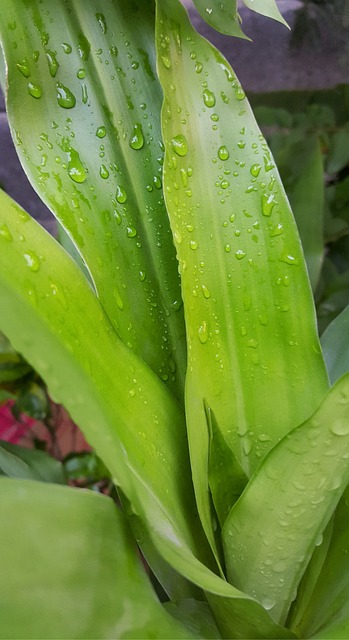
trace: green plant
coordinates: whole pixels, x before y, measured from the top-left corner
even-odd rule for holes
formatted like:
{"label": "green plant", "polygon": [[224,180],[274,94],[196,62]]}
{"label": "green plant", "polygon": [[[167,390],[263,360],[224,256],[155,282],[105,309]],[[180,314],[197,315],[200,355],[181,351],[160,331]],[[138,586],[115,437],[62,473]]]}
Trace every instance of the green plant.
{"label": "green plant", "polygon": [[[152,2],[39,0],[3,1],[0,30],[7,70],[7,110],[20,157],[31,182],[54,212],[80,254],[90,278],[65,251],[4,193],[0,193],[0,328],[44,379],[54,399],[66,406],[109,471],[117,488],[124,513],[108,498],[89,492],[21,479],[1,478],[1,532],[0,633],[1,637],[54,638],[190,638],[344,638],[348,631],[348,564],[349,376],[345,375],[330,389],[317,333],[313,300],[299,237],[275,164],[236,76],[222,55],[195,32],[178,0],[158,0],[156,10]],[[214,26],[227,29],[226,3],[195,3]],[[161,605],[138,559],[132,535],[166,595]],[[273,0],[263,4],[264,11],[277,17]],[[236,3],[232,3],[232,33],[237,31]],[[340,317],[331,328],[338,339],[343,321]],[[263,3],[244,1],[257,11]]]}

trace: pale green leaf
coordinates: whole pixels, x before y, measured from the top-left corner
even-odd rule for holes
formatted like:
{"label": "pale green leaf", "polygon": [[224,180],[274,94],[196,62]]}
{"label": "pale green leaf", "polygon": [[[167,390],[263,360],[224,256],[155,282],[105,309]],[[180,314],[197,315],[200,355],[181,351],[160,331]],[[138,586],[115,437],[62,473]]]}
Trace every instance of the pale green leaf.
{"label": "pale green leaf", "polygon": [[[321,543],[321,537],[349,480],[349,374],[339,380],[331,389],[313,416],[286,436],[270,451],[250,481],[245,491],[230,512],[223,529],[223,540],[228,576],[231,583],[257,598],[268,609],[275,620],[284,623],[291,604],[296,596],[297,588],[317,544]],[[260,543],[256,544],[256,530]]]}
{"label": "pale green leaf", "polygon": [[207,603],[208,602],[199,601],[192,598],[190,599],[185,599],[178,602],[171,602],[165,603],[165,609],[176,619],[182,622],[188,628],[199,637],[203,639],[217,639],[221,638],[211,611]]}
{"label": "pale green leaf", "polygon": [[240,18],[237,9],[237,0],[230,0],[222,2],[221,0],[194,0],[194,4],[203,19],[213,28],[222,33],[233,36],[242,38],[249,39],[243,32],[240,26]]}
{"label": "pale green leaf", "polygon": [[7,64],[7,106],[10,125],[20,159],[33,186],[67,231],[87,265],[103,307],[122,340],[146,361],[182,402],[186,354],[185,333],[177,263],[162,193],[161,177],[163,157],[160,126],[161,90],[156,77],[154,49],[154,2],[98,2],[92,7],[79,1],[47,0],[19,1],[5,0],[1,3],[0,34]]}
{"label": "pale green leaf", "polygon": [[343,633],[349,629],[349,499],[349,492],[347,488],[335,512],[333,530],[328,551],[320,574],[312,594],[302,616],[292,622],[292,628],[302,637],[325,637],[329,638],[348,637],[337,633]]}
{"label": "pale green leaf", "polygon": [[158,601],[149,583],[122,514],[110,499],[92,492],[29,481],[0,479],[0,505],[1,513],[0,536],[0,638],[22,638],[37,640],[82,638],[80,640],[120,638],[185,638],[196,637],[168,615]]}
{"label": "pale green leaf", "polygon": [[269,449],[286,433],[309,416],[318,405],[328,386],[325,368],[318,340],[314,307],[301,245],[291,211],[270,151],[256,123],[242,88],[228,63],[217,50],[193,30],[180,3],[168,0],[158,0],[157,32],[158,70],[164,93],[162,127],[166,151],[164,169],[165,195],[180,266],[189,355],[186,388],[186,407],[190,450],[197,501],[205,530],[214,548],[209,499],[208,474],[209,440],[204,402],[213,412],[220,431],[248,478]]}
{"label": "pale green leaf", "polygon": [[289,26],[282,16],[278,8],[275,0],[242,0],[243,4],[249,9],[258,13],[264,16],[269,17],[283,24],[289,28]]}
{"label": "pale green leaf", "polygon": [[338,378],[349,370],[349,306],[347,306],[330,324],[321,336],[321,342],[324,356],[330,380],[333,384]]}

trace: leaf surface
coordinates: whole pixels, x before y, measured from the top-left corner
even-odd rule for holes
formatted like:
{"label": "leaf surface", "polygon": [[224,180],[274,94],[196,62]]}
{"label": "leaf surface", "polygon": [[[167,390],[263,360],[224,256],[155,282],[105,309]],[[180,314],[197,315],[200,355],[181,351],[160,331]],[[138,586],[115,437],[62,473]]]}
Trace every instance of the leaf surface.
{"label": "leaf surface", "polygon": [[321,342],[330,380],[333,383],[342,375],[349,371],[349,306],[347,306],[330,324],[321,336]]}
{"label": "leaf surface", "polygon": [[154,8],[152,2],[107,2],[103,0],[88,8],[78,0],[70,2],[51,0],[29,2],[4,0],[1,7],[0,36],[7,64],[7,107],[12,133],[21,161],[32,184],[70,236],[87,265],[103,307],[123,341],[144,359],[182,401],[186,355],[185,334],[177,263],[163,197],[161,176],[163,157],[160,127],[161,90],[156,77],[154,55]]}
{"label": "leaf surface", "polygon": [[230,66],[219,52],[193,30],[180,3],[168,0],[159,0],[157,19],[158,72],[164,91],[162,126],[166,152],[164,170],[165,195],[180,267],[188,344],[188,371],[186,383],[186,408],[191,459],[197,502],[206,533],[214,546],[208,487],[208,466],[209,436],[204,406],[208,406],[214,414],[219,430],[248,478],[269,449],[286,433],[310,415],[318,405],[328,385],[317,334],[314,307],[301,246],[292,214],[271,154],[257,125],[243,91]]}
{"label": "leaf surface", "polygon": [[224,34],[248,39],[241,29],[239,15],[237,9],[237,0],[233,0],[222,2],[219,0],[194,0],[194,4],[201,16],[211,27]]}
{"label": "leaf surface", "polygon": [[275,0],[242,0],[244,5],[251,10],[256,12],[264,16],[269,17],[283,24],[288,27],[287,23],[282,16],[278,8]]}
{"label": "leaf surface", "polygon": [[196,637],[168,615],[157,600],[144,571],[123,516],[110,499],[95,493],[31,481],[0,479],[0,506],[2,515],[0,527],[0,560],[2,569],[0,583],[0,638],[52,639],[89,638],[185,638]]}
{"label": "leaf surface", "polygon": [[13,478],[38,480],[38,481],[62,484],[66,484],[62,464],[57,460],[42,451],[23,447],[0,440],[0,473]]}
{"label": "leaf surface", "polygon": [[[228,576],[231,583],[261,601],[276,621],[284,623],[291,604],[295,598],[298,586],[317,544],[321,544],[321,537],[349,480],[349,375],[340,379],[331,389],[313,416],[286,436],[270,451],[250,481],[241,497],[231,510],[223,529],[223,538]],[[256,530],[260,541],[256,544]]]}

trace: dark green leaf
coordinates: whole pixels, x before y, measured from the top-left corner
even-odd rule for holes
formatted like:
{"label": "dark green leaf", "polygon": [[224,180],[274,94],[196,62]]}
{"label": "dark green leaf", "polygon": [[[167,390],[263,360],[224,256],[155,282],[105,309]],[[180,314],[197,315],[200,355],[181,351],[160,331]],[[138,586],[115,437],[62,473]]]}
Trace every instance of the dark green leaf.
{"label": "dark green leaf", "polygon": [[349,306],[347,306],[331,323],[324,332],[321,338],[321,342],[329,376],[332,383],[349,370]]}
{"label": "dark green leaf", "polygon": [[34,449],[29,449],[0,440],[0,470],[2,474],[13,478],[28,479],[61,484],[65,484],[66,482],[62,464],[44,452]]}

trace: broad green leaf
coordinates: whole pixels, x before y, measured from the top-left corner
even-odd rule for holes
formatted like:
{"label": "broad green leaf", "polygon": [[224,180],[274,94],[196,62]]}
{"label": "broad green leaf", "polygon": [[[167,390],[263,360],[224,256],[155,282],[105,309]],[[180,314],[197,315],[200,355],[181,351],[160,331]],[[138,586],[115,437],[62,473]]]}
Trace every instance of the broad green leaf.
{"label": "broad green leaf", "polygon": [[325,637],[329,638],[348,637],[343,635],[337,635],[336,627],[343,632],[349,630],[349,608],[348,604],[349,592],[349,564],[348,560],[349,548],[349,492],[347,488],[335,512],[333,531],[328,552],[316,585],[302,617],[294,622],[292,626],[301,637]]}
{"label": "broad green leaf", "polygon": [[145,364],[118,339],[88,283],[79,268],[53,238],[4,194],[0,194],[0,220],[7,230],[6,239],[1,236],[0,267],[0,296],[1,306],[0,327],[9,337],[14,345],[45,379],[52,397],[66,406],[75,422],[81,426],[86,437],[110,471],[117,485],[121,486],[137,515],[142,519],[157,550],[167,562],[185,577],[209,593],[210,603],[219,627],[229,637],[294,638],[293,634],[274,623],[260,604],[233,587],[212,572],[209,566],[214,566],[198,520],[192,492],[183,415],[172,395]]}
{"label": "broad green leaf", "polygon": [[237,9],[237,0],[230,0],[222,2],[221,0],[194,0],[194,4],[203,19],[213,28],[222,33],[233,36],[249,39],[243,32],[240,26],[241,21]]}
{"label": "broad green leaf", "polygon": [[0,528],[0,561],[1,565],[0,594],[0,638],[23,638],[39,640],[79,638],[83,639],[138,638],[191,638],[195,636],[167,614],[158,601],[147,579],[123,516],[110,499],[92,492],[29,481],[0,479],[0,508],[2,513]]}
{"label": "broad green leaf", "polygon": [[180,3],[168,0],[158,0],[157,39],[159,76],[164,90],[162,124],[165,147],[164,181],[166,200],[180,266],[188,345],[188,371],[186,385],[186,407],[190,450],[197,501],[206,533],[214,547],[208,488],[208,462],[209,440],[204,403],[213,411],[219,429],[248,478],[267,451],[287,432],[305,419],[315,410],[328,386],[326,373],[318,341],[313,302],[301,246],[292,214],[271,154],[258,128],[242,88],[229,65],[219,52],[193,30]]}
{"label": "broad green leaf", "polygon": [[322,335],[321,340],[324,356],[330,380],[333,384],[338,378],[349,370],[349,306],[347,306],[331,323]]}
{"label": "broad green leaf", "polygon": [[[331,389],[313,416],[286,436],[268,454],[250,481],[240,499],[231,510],[223,529],[223,540],[228,576],[231,583],[261,601],[276,621],[284,623],[291,604],[295,597],[300,580],[349,480],[349,375],[342,377]],[[260,544],[256,544],[256,531]]]}
{"label": "broad green leaf", "polygon": [[122,340],[146,361],[182,402],[186,354],[185,335],[177,262],[162,193],[161,177],[163,157],[160,126],[161,89],[156,77],[154,54],[154,2],[99,0],[92,8],[77,0],[12,1],[4,0],[1,5],[0,34],[7,65],[7,108],[13,136],[21,161],[33,186],[67,231],[87,265],[102,305]]}
{"label": "broad green leaf", "polygon": [[61,484],[66,484],[63,468],[60,462],[42,451],[23,447],[0,440],[0,473],[13,478],[28,479]]}
{"label": "broad green leaf", "polygon": [[264,16],[269,17],[280,22],[289,28],[287,23],[282,16],[278,8],[275,0],[242,0],[243,4],[249,9],[258,13]]}

